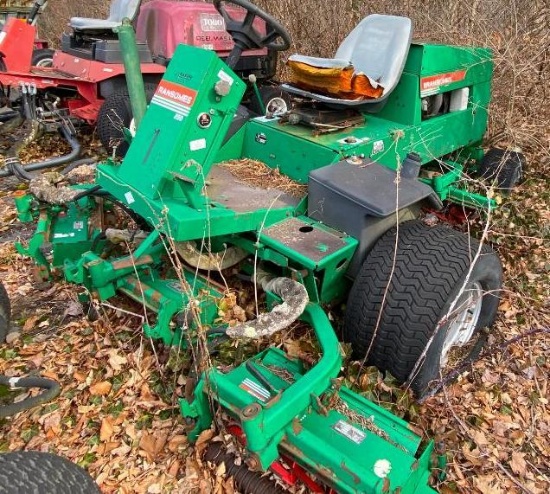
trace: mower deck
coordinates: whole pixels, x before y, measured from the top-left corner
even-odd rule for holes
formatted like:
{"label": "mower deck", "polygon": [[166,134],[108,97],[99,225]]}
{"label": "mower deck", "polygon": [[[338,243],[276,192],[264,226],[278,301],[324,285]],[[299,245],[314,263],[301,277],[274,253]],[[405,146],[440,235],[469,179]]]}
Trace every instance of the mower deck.
{"label": "mower deck", "polygon": [[[222,405],[242,424],[249,450],[258,451],[255,461],[263,463],[268,458],[273,445],[264,443],[264,434],[271,435],[284,421],[288,423],[275,435],[282,438],[278,446],[279,453],[293,460],[310,472],[323,484],[343,493],[356,493],[360,492],[379,493],[402,491],[417,494],[434,494],[434,490],[427,486],[433,443],[418,457],[421,439],[404,421],[334,381],[325,393],[317,398],[315,393],[308,395],[305,390],[317,388],[323,381],[317,380],[331,368],[331,373],[339,372],[334,366],[341,358],[332,350],[332,356],[325,353],[319,363],[307,371],[300,361],[290,358],[278,348],[269,348],[227,374],[213,372],[207,381],[211,396],[221,401]],[[196,410],[185,400],[180,400],[182,411],[186,417],[196,415]],[[303,403],[307,404],[303,411],[293,417],[288,411],[303,407]],[[330,338],[324,334],[326,344]]]}

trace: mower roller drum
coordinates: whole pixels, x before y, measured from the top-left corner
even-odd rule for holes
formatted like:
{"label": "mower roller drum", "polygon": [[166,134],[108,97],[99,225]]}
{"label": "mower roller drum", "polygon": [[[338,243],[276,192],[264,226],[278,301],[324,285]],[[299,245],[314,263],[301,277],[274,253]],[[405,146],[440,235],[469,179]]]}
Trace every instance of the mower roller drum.
{"label": "mower roller drum", "polygon": [[474,359],[481,349],[485,335],[481,329],[491,327],[496,316],[502,282],[502,269],[497,255],[491,248],[462,233],[442,225],[430,227],[419,221],[410,221],[393,228],[381,237],[367,256],[350,292],[345,315],[344,340],[352,344],[354,356],[391,374],[401,383],[409,382],[417,397],[425,394],[431,384],[445,377],[448,365],[457,365],[457,353],[461,360]]}

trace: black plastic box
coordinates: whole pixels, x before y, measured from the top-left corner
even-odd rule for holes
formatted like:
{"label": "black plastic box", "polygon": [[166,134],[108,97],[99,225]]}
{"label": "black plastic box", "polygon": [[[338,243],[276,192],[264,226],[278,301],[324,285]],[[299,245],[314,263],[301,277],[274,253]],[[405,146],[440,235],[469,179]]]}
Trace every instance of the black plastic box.
{"label": "black plastic box", "polygon": [[343,232],[359,240],[359,245],[348,270],[348,275],[352,277],[356,276],[367,253],[381,235],[395,224],[397,219],[396,210],[399,210],[399,222],[417,217],[420,207],[419,202],[433,193],[432,188],[415,179],[400,179],[398,184],[396,172],[369,160],[364,160],[361,165],[353,165],[343,161],[312,171],[309,178],[308,215],[335,229]]}
{"label": "black plastic box", "polygon": [[[95,47],[94,60],[107,63],[122,63],[123,61],[120,45],[118,40],[100,40],[95,42]],[[151,54],[146,43],[137,43],[139,58],[141,63],[152,63],[152,59]]]}

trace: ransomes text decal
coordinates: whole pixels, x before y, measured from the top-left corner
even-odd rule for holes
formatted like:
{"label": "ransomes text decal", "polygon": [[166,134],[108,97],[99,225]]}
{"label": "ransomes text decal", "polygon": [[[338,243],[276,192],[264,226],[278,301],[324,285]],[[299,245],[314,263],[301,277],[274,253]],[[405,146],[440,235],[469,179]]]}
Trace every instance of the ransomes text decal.
{"label": "ransomes text decal", "polygon": [[422,78],[420,82],[421,93],[437,92],[440,87],[448,85],[457,82],[462,81],[465,77],[467,73],[463,70],[458,71],[447,73],[439,74]]}
{"label": "ransomes text decal", "polygon": [[196,91],[186,87],[163,79],[159,84],[151,102],[174,112],[181,117],[187,116],[195,101],[197,93]]}

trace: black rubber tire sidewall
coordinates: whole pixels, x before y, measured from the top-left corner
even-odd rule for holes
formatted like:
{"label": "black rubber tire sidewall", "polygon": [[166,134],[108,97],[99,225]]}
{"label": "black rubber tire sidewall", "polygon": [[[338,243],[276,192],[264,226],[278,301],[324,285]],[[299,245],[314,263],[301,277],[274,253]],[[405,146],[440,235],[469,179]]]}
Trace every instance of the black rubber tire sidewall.
{"label": "black rubber tire sidewall", "polygon": [[0,480],[1,492],[7,494],[35,493],[50,494],[101,494],[100,489],[92,478],[83,468],[60,456],[50,453],[31,451],[19,451],[0,454]]}
{"label": "black rubber tire sidewall", "polygon": [[[461,365],[468,361],[473,361],[478,357],[487,339],[487,333],[480,332],[485,328],[490,328],[493,324],[497,314],[500,299],[499,294],[502,287],[502,267],[496,254],[487,246],[483,246],[479,260],[473,267],[468,278],[468,283],[475,282],[480,283],[485,294],[479,318],[472,339],[477,338],[475,345],[463,361],[457,364]],[[434,339],[428,350],[421,370],[413,380],[411,386],[417,395],[422,397],[433,385],[446,377],[440,373],[440,357],[448,327],[447,324],[438,329],[438,333]],[[440,318],[445,316],[449,311],[451,303],[456,300],[464,285],[467,273],[466,271],[460,279],[455,288],[449,297],[448,302],[441,314]]]}
{"label": "black rubber tire sidewall", "polygon": [[[33,66],[37,66],[40,62],[46,59],[51,59],[53,62],[54,50],[46,48],[42,48],[44,49],[37,49],[33,50],[31,61],[31,65]],[[45,65],[48,66],[50,65]]]}
{"label": "black rubber tire sidewall", "polygon": [[0,343],[4,342],[7,335],[10,331],[11,311],[11,307],[9,299],[7,292],[0,281]]}
{"label": "black rubber tire sidewall", "polygon": [[483,179],[495,184],[498,189],[505,191],[509,191],[522,181],[526,162],[525,156],[520,152],[495,148],[490,148],[482,159],[479,165],[479,174]]}
{"label": "black rubber tire sidewall", "polygon": [[[129,128],[133,116],[128,89],[124,87],[117,89],[106,98],[99,111],[97,122],[97,129],[99,138],[104,148],[110,152],[112,148],[113,143],[118,143],[115,155],[121,158],[125,156],[129,147],[128,143],[124,138],[122,131],[112,124],[120,119],[122,127]],[[149,103],[156,89],[157,85],[152,83],[145,83],[145,88],[147,103]]]}
{"label": "black rubber tire sidewall", "polygon": [[[401,383],[406,382],[436,329],[439,331],[430,344],[423,361],[410,385],[416,395],[421,397],[427,390],[428,383],[439,377],[440,355],[445,336],[446,326],[438,328],[439,322],[462,287],[473,257],[480,245],[477,241],[446,226],[429,227],[417,219],[400,224],[394,273],[390,283],[375,339],[366,362],[390,373]],[[392,228],[381,237],[369,253],[350,291],[344,321],[344,341],[351,342],[355,358],[364,359],[372,338],[393,264],[393,255],[397,228]],[[469,282],[478,281],[484,290],[484,297],[476,332],[492,324],[496,316],[499,300],[498,296],[502,283],[502,269],[498,257],[490,247],[484,245],[480,256],[470,274]]]}

